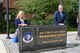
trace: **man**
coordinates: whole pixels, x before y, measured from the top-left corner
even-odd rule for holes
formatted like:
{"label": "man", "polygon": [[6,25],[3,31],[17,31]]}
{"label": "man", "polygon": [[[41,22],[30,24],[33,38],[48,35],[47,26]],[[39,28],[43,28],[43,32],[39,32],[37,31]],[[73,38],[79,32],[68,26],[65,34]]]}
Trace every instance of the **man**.
{"label": "man", "polygon": [[65,12],[63,12],[63,6],[61,5],[58,6],[58,12],[57,10],[54,14],[54,25],[58,25],[56,26],[61,25],[66,25],[66,22],[67,16]]}

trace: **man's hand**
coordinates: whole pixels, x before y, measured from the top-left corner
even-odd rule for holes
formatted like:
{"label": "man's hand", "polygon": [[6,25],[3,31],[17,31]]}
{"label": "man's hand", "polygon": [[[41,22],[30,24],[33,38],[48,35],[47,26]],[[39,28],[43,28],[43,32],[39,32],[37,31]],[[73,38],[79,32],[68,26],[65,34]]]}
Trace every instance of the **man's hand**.
{"label": "man's hand", "polygon": [[62,23],[58,24],[61,25],[65,25]]}

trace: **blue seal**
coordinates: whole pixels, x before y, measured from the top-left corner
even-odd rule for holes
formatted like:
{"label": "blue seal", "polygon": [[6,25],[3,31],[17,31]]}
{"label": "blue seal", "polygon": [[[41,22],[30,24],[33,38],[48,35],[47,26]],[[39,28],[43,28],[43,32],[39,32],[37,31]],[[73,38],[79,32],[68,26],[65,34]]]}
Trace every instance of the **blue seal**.
{"label": "blue seal", "polygon": [[28,43],[32,42],[33,39],[32,34],[31,32],[26,32],[24,33],[23,42]]}

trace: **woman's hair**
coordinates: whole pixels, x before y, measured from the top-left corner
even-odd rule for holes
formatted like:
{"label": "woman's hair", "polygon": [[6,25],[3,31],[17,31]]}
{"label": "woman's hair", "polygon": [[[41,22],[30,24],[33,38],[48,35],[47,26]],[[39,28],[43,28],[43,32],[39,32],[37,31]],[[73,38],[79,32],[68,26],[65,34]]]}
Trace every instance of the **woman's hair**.
{"label": "woman's hair", "polygon": [[[17,17],[16,18],[26,19],[25,18],[25,13],[23,11],[19,11]],[[20,18],[20,16],[21,16],[21,17]]]}

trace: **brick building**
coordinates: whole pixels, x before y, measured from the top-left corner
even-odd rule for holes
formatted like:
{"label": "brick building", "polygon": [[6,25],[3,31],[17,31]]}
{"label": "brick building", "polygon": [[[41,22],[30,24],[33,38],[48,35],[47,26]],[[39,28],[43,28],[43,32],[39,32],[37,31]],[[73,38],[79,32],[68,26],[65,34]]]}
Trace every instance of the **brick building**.
{"label": "brick building", "polygon": [[[10,11],[14,9],[15,9],[15,5],[14,5],[16,0],[9,0],[9,7]],[[5,12],[6,8],[6,0],[3,0],[2,4],[3,6],[3,12]]]}

